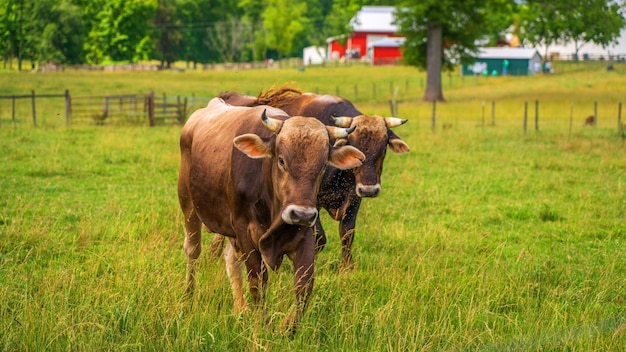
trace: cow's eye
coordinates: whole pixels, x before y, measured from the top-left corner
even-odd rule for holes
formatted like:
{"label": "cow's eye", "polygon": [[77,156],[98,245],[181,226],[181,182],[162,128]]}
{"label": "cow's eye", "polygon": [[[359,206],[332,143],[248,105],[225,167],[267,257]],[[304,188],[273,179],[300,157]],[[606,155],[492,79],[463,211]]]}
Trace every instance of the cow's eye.
{"label": "cow's eye", "polygon": [[285,163],[283,158],[284,157],[280,156],[278,158],[278,164],[283,168],[285,167]]}

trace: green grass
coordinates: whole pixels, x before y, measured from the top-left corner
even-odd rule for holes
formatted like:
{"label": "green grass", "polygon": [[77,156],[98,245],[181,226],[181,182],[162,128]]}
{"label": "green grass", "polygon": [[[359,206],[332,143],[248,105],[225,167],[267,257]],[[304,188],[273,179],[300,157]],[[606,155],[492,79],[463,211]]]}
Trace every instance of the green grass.
{"label": "green grass", "polygon": [[[411,121],[395,130],[413,149],[406,155],[387,154],[381,197],[363,201],[354,248],[357,269],[350,273],[338,273],[340,257],[336,223],[323,213],[330,244],[317,258],[315,289],[297,335],[289,337],[276,326],[292,303],[292,268],[288,263],[270,277],[265,315],[252,311],[237,317],[232,311],[232,297],[223,264],[201,256],[196,297],[190,302],[184,300],[183,223],[176,196],[179,125],[152,127],[45,124],[33,129],[28,123],[14,124],[3,114],[0,135],[0,350],[181,350],[233,351],[250,350],[391,351],[412,350],[547,351],[623,351],[626,347],[626,254],[626,163],[623,140],[616,134],[614,114],[595,128],[583,128],[580,118],[569,134],[569,104],[597,101],[615,108],[626,88],[623,66],[611,74],[598,67],[567,67],[567,71],[550,77],[500,78],[465,83],[443,91],[450,102],[437,106],[440,120],[436,133],[430,132],[430,104],[420,103],[417,86],[413,98],[403,98],[399,113]],[[220,77],[223,88],[254,91],[298,77],[315,76],[297,82],[312,91],[315,83],[332,95],[336,83],[370,85],[390,79],[405,79],[413,71],[418,82],[421,74],[406,68],[372,69],[369,75],[353,68],[336,69],[307,69],[304,73],[276,71],[228,72],[132,74],[87,73],[39,74],[0,73],[3,83],[0,94],[16,94],[33,89],[51,93],[83,86],[87,95],[155,89],[157,80],[173,94],[190,94],[206,83],[206,93],[220,89],[210,77]],[[536,133],[531,126],[525,136],[521,127],[518,104],[546,96],[541,104],[556,113]],[[496,126],[490,126],[490,104],[487,110],[487,126],[481,127],[481,100],[498,99]],[[386,100],[358,103],[363,111],[388,114]],[[453,124],[452,129],[440,129],[445,121]]]}

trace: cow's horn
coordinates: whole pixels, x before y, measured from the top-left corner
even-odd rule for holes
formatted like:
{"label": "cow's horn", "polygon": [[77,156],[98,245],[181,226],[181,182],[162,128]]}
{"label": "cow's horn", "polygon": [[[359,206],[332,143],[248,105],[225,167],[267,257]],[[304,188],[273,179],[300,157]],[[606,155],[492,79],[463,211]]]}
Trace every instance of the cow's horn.
{"label": "cow's horn", "polygon": [[326,126],[329,133],[330,138],[333,139],[345,138],[356,129],[356,126],[355,126],[348,128],[342,128],[330,126]]}
{"label": "cow's horn", "polygon": [[335,126],[342,127],[346,128],[351,126],[352,120],[354,118],[345,116],[335,117],[334,116],[332,117]]}
{"label": "cow's horn", "polygon": [[269,117],[268,117],[266,113],[266,109],[264,109],[261,117],[263,125],[267,128],[275,133],[279,133],[280,130],[282,126],[283,121]]}
{"label": "cow's horn", "polygon": [[409,120],[405,119],[402,119],[394,117],[387,117],[383,120],[385,120],[385,123],[388,128],[391,128],[399,126],[407,122]]}

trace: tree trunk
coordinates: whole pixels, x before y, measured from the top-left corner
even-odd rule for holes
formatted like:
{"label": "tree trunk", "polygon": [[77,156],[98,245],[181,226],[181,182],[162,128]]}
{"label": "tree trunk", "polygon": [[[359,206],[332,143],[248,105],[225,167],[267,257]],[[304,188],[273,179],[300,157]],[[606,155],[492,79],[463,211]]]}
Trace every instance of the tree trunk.
{"label": "tree trunk", "polygon": [[443,96],[441,75],[443,50],[442,45],[442,26],[439,24],[429,25],[427,44],[427,84],[425,93],[423,99],[425,101],[439,101],[444,102],[445,100]]}

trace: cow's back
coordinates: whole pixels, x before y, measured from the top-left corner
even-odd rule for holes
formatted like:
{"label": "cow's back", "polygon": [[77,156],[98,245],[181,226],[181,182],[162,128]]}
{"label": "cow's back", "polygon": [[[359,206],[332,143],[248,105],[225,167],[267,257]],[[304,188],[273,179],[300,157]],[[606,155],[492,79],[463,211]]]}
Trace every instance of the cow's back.
{"label": "cow's back", "polygon": [[319,95],[311,93],[305,93],[296,97],[287,105],[281,107],[287,114],[292,115],[312,116],[316,118],[326,125],[334,125],[333,117],[346,116],[354,117],[361,114],[352,103],[342,98],[329,95]]}

